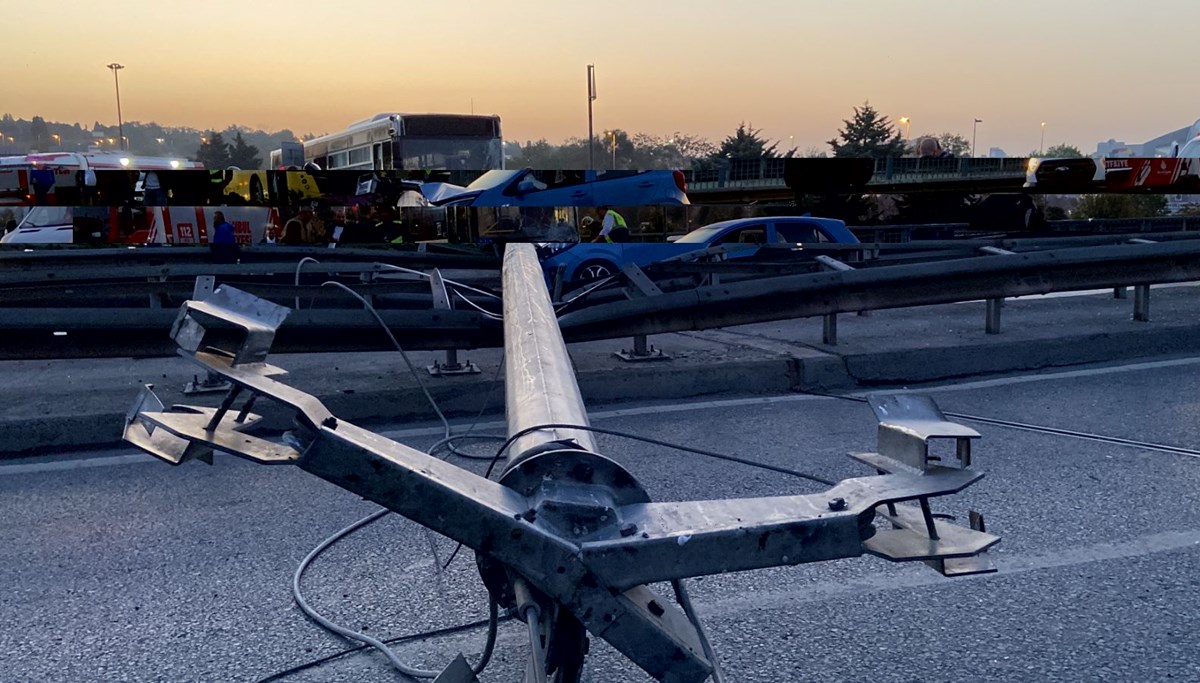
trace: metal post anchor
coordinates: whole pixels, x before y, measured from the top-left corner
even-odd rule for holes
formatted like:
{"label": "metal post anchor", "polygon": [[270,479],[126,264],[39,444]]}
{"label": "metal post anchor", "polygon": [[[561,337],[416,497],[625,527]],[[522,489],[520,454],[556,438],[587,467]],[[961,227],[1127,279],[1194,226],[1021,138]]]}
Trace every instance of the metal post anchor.
{"label": "metal post anchor", "polygon": [[193,380],[186,383],[183,392],[186,395],[190,395],[206,393],[225,392],[231,390],[232,384],[215,372],[208,371],[204,380],[200,380],[198,375],[194,375]]}
{"label": "metal post anchor", "polygon": [[640,362],[651,361],[670,360],[671,356],[665,353],[660,349],[648,344],[648,340],[646,335],[638,335],[633,338],[633,350],[627,350],[623,349],[619,352],[615,352],[614,356],[626,362]]}
{"label": "metal post anchor", "polygon": [[445,363],[435,361],[433,365],[427,366],[427,370],[432,376],[476,374],[481,372],[480,368],[475,364],[468,360],[461,364],[458,359],[457,350],[453,349],[448,349],[445,353]]}
{"label": "metal post anchor", "polygon": [[[631,299],[642,298],[650,298],[663,295],[661,289],[635,264],[630,263],[621,270],[629,285],[626,289],[626,293]],[[633,350],[624,349],[613,354],[618,358],[627,362],[636,362],[670,360],[671,356],[648,344],[647,335],[635,335],[633,339]]]}
{"label": "metal post anchor", "polygon": [[[456,349],[447,349],[445,353],[445,363],[435,361],[433,365],[427,366],[428,373],[433,376],[476,374],[481,372],[478,366],[468,360],[464,363],[459,362]],[[449,310],[453,308],[446,286],[439,270],[435,268],[431,273],[430,282],[432,292],[434,309]]]}

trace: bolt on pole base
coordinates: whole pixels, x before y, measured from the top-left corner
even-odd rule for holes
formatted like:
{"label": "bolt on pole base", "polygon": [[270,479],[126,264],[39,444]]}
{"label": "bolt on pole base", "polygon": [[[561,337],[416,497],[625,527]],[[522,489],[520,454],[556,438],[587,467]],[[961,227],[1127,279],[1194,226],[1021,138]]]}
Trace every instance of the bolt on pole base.
{"label": "bolt on pole base", "polygon": [[477,365],[470,361],[466,361],[465,363],[452,365],[448,363],[444,364],[436,362],[433,365],[427,366],[427,370],[431,376],[463,375],[472,374],[479,374],[481,371]]}
{"label": "bolt on pole base", "polygon": [[633,338],[634,346],[633,350],[627,350],[623,349],[619,352],[615,352],[614,356],[626,362],[640,362],[670,360],[672,357],[661,350],[649,344],[645,335],[638,335]]}
{"label": "bolt on pole base", "polygon": [[477,374],[481,372],[480,368],[475,364],[468,360],[463,364],[458,361],[456,350],[446,350],[446,358],[444,363],[435,361],[433,365],[427,366],[427,371],[433,376],[463,375],[468,374]]}
{"label": "bolt on pole base", "polygon": [[204,380],[200,380],[198,376],[194,376],[192,381],[188,382],[182,391],[186,395],[192,395],[206,393],[226,392],[232,388],[232,384],[221,376],[211,371],[208,371]]}

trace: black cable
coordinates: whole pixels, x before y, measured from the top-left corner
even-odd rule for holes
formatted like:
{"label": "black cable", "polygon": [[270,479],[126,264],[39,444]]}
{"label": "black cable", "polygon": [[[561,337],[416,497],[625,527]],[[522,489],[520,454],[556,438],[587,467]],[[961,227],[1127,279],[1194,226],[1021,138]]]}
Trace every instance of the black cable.
{"label": "black cable", "polygon": [[505,451],[518,439],[530,433],[547,429],[571,429],[587,431],[635,440],[663,447],[692,453],[720,460],[728,461],[792,476],[828,486],[835,486],[836,482],[796,470],[702,449],[672,443],[620,431],[584,425],[551,423],[532,426],[518,432],[507,439],[494,456],[485,474],[485,478],[489,478],[495,465],[503,456]]}
{"label": "black cable", "polygon": [[[449,627],[390,638],[382,641],[389,645],[397,645],[467,632],[488,626],[491,619],[489,618]],[[360,645],[300,664],[258,680],[254,683],[274,683],[296,674],[322,665],[335,660],[361,652],[371,647],[367,645]],[[508,615],[502,616],[497,615],[496,622],[501,623],[511,621],[514,617]]]}

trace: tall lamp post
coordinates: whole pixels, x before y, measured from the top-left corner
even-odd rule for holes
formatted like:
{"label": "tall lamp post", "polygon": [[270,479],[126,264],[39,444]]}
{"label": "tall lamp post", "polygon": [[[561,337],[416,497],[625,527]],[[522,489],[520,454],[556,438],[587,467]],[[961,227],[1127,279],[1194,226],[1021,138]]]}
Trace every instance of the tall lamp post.
{"label": "tall lamp post", "polygon": [[976,118],[975,117],[973,127],[973,133],[971,149],[971,156],[974,157],[976,156],[976,148],[977,128],[978,124],[984,122],[980,119]]}
{"label": "tall lamp post", "polygon": [[595,169],[594,150],[593,107],[593,102],[597,99],[595,80],[594,65],[590,64],[587,67],[588,95],[588,130],[589,152],[589,169]]}
{"label": "tall lamp post", "polygon": [[906,134],[905,138],[906,146],[910,143],[911,139],[911,121],[909,117],[905,116],[899,119],[900,123],[904,124],[906,128]]}
{"label": "tall lamp post", "polygon": [[1039,147],[1039,154],[1044,154],[1044,141],[1046,122],[1042,121],[1041,124],[1041,137]]}
{"label": "tall lamp post", "polygon": [[114,82],[116,90],[116,96],[119,134],[118,137],[120,144],[121,150],[125,151],[125,138],[123,135],[123,125],[121,112],[119,88],[119,81],[118,72],[124,66],[116,62],[106,65],[114,73]]}

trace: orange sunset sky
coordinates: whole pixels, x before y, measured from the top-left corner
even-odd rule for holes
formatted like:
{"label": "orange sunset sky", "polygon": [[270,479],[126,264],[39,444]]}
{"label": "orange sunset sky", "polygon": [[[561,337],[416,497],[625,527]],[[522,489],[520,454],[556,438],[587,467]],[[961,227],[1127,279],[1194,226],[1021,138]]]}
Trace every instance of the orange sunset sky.
{"label": "orange sunset sky", "polygon": [[337,130],[352,121],[383,111],[497,113],[503,117],[506,138],[518,141],[586,136],[586,64],[597,65],[596,127],[668,135],[676,131],[720,139],[745,120],[786,145],[821,147],[864,99],[893,119],[910,116],[913,135],[950,131],[970,137],[973,118],[980,118],[978,146],[1020,155],[1038,148],[1041,122],[1046,121],[1046,145],[1068,142],[1088,152],[1108,137],[1139,143],[1200,118],[1196,81],[1200,0],[969,0],[839,1],[775,0],[610,0],[592,3],[557,0],[288,2],[273,0],[0,2],[4,74],[0,92],[0,112],[85,124],[116,122],[113,79],[105,64],[119,61],[124,119],[219,129],[231,124],[319,133]]}

